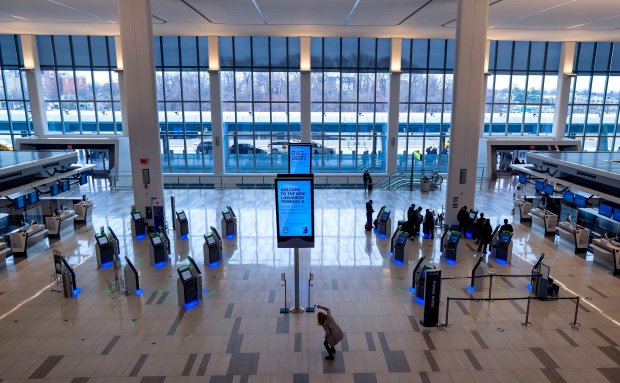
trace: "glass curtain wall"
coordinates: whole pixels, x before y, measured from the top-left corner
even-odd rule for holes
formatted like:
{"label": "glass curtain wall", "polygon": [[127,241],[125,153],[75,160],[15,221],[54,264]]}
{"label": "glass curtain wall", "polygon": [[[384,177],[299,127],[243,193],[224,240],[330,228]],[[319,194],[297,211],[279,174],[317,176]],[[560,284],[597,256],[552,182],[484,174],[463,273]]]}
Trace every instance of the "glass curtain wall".
{"label": "glass curtain wall", "polygon": [[163,172],[194,173],[213,173],[213,154],[210,94],[210,84],[208,68],[208,36],[156,36],[153,40],[153,48],[156,71],[156,82]]}
{"label": "glass curtain wall", "polygon": [[400,81],[398,143],[397,166],[399,171],[415,168],[433,169],[437,168],[443,172],[447,171],[450,123],[453,93],[453,79],[455,46],[453,40],[433,39],[403,39],[402,46],[402,72]]}
{"label": "glass curtain wall", "polygon": [[49,134],[122,134],[120,95],[116,70],[116,55],[114,38],[102,36],[37,36],[37,44],[41,70],[43,93],[49,130]]}
{"label": "glass curtain wall", "polygon": [[551,135],[554,116],[561,43],[553,42],[501,41],[491,41],[489,60],[489,74],[487,78],[486,105],[484,128],[484,133],[488,135]]}
{"label": "glass curtain wall", "polygon": [[19,69],[23,67],[23,60],[21,52],[21,43],[18,35],[0,35],[0,142],[0,150],[11,150],[14,146],[14,138],[17,136],[28,136],[32,134],[31,118],[29,100],[26,82],[24,73]]}
{"label": "glass curtain wall", "polygon": [[299,142],[301,138],[300,121],[300,105],[299,38],[281,37],[220,37],[221,95],[222,99],[225,171],[229,173],[269,173],[286,172],[288,168],[288,142]]}
{"label": "glass curtain wall", "polygon": [[386,146],[389,90],[390,39],[362,38],[311,38],[311,135],[313,147],[313,170],[318,173],[358,173],[367,170],[371,172],[386,172]]}
{"label": "glass curtain wall", "polygon": [[572,80],[570,93],[566,135],[573,138],[582,139],[584,151],[620,151],[620,130],[618,126],[618,117],[620,105],[620,43],[602,42],[583,42],[576,44],[575,52],[574,69],[575,76]]}

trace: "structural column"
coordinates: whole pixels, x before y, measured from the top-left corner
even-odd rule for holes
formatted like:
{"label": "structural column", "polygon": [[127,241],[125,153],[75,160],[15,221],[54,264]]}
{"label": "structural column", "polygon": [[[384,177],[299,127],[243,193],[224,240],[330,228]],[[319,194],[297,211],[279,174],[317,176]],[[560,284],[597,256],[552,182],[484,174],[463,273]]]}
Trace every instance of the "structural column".
{"label": "structural column", "polygon": [[21,46],[23,55],[25,75],[30,102],[31,117],[33,125],[34,135],[38,137],[45,137],[48,133],[48,125],[46,115],[46,108],[43,94],[41,73],[39,63],[36,36],[32,35],[21,35]]}
{"label": "structural column", "polygon": [[301,142],[306,143],[311,143],[311,37],[300,37],[300,112],[301,134]]}
{"label": "structural column", "polygon": [[402,49],[402,38],[391,38],[391,54],[390,77],[389,99],[388,104],[388,120],[387,143],[387,175],[396,172],[397,168],[398,142],[399,112],[400,90],[401,67]]}
{"label": "structural column", "polygon": [[125,101],[127,98],[125,93],[124,72],[123,62],[122,47],[122,42],[120,36],[114,36],[115,42],[117,69],[116,69],[119,87],[119,90],[121,102],[121,120],[122,124],[123,136],[128,136],[127,119],[127,104]]}
{"label": "structural column", "polygon": [[[159,129],[156,94],[155,68],[153,58],[153,49],[152,16],[150,0],[117,0],[122,49],[124,84],[127,129],[130,143],[132,178],[135,207],[144,212],[153,209],[153,219],[165,219],[163,180],[160,150]],[[159,222],[150,219],[148,224],[158,226]]]}
{"label": "structural column", "polygon": [[466,205],[471,208],[474,202],[480,129],[482,122],[482,105],[484,101],[484,70],[488,16],[488,0],[459,0],[458,7],[453,102],[451,121],[448,177],[446,197],[446,223],[450,225],[457,223],[456,217],[460,207]]}
{"label": "structural column", "polygon": [[560,139],[564,137],[568,110],[568,105],[570,92],[571,78],[573,74],[573,64],[574,58],[575,42],[564,42],[562,45],[559,63],[557,90],[554,119],[552,130],[552,136],[556,139]]}
{"label": "structural column", "polygon": [[221,176],[224,174],[224,158],[223,135],[222,109],[221,94],[221,77],[219,57],[219,36],[208,36],[209,62],[209,76],[211,104],[211,121],[212,133],[213,161],[214,175]]}

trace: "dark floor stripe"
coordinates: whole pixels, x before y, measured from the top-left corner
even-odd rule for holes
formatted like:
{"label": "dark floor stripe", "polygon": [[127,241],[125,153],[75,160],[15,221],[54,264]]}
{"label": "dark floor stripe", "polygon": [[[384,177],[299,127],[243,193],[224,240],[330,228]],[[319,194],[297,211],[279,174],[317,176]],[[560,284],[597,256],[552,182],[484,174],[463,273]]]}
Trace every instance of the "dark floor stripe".
{"label": "dark floor stripe", "polygon": [[610,382],[613,383],[617,383],[619,379],[618,378],[620,375],[620,368],[600,368],[596,369]]}
{"label": "dark floor stripe", "polygon": [[[88,377],[75,377],[77,378],[73,378],[70,383],[86,383],[88,382],[90,378]],[[2,382],[1,378],[0,381],[1,382]]]}
{"label": "dark floor stripe", "polygon": [[607,295],[603,293],[599,290],[592,286],[589,286],[589,285],[585,287],[587,287],[598,295],[603,298],[607,298],[608,297]]}
{"label": "dark floor stripe", "polygon": [[145,376],[141,379],[140,383],[164,383],[166,378],[165,376]]}
{"label": "dark floor stripe", "polygon": [[376,351],[376,349],[373,337],[371,332],[365,332],[365,335],[369,351]]}
{"label": "dark floor stripe", "polygon": [[473,246],[469,243],[467,243],[466,246],[471,250],[475,252],[477,252],[477,248]]}
{"label": "dark floor stripe", "polygon": [[389,373],[406,373],[411,372],[407,359],[403,351],[383,351],[384,356]]}
{"label": "dark floor stripe", "polygon": [[353,376],[353,382],[356,383],[377,383],[377,378],[375,374],[376,373],[354,373]]}
{"label": "dark floor stripe", "polygon": [[478,332],[479,331],[473,330],[471,332],[473,336],[478,343],[482,349],[489,349],[488,345],[486,343]]}
{"label": "dark floor stripe", "polygon": [[257,374],[259,361],[260,353],[240,353],[232,354],[230,360],[227,371],[227,376],[240,375],[253,375]]}
{"label": "dark floor stripe", "polygon": [[211,376],[209,380],[209,383],[233,383],[234,376],[230,375],[217,375],[215,376]]}
{"label": "dark floor stripe", "polygon": [[463,350],[469,360],[476,371],[480,371],[483,370],[483,369],[479,362],[472,351],[468,349],[464,349],[466,350]]}
{"label": "dark floor stripe", "polygon": [[110,341],[108,344],[101,353],[101,355],[108,355],[112,349],[116,344],[120,338],[120,336],[114,336]]}
{"label": "dark floor stripe", "polygon": [[158,296],[158,292],[156,291],[149,296],[149,297],[145,303],[145,305],[147,305],[152,304],[153,300]]}
{"label": "dark floor stripe", "polygon": [[429,333],[422,333],[423,338],[426,343],[429,350],[436,350],[435,346],[431,338],[430,337]]}
{"label": "dark floor stripe", "polygon": [[[328,361],[323,358],[323,374],[345,374],[345,364],[343,354],[339,352],[334,355],[334,361]],[[325,356],[328,354],[324,351],[323,354]]]}
{"label": "dark floor stripe", "polygon": [[613,340],[606,335],[598,329],[596,328],[595,328],[590,329],[594,332],[610,344],[610,345],[615,347],[619,345]]}
{"label": "dark floor stripe", "polygon": [[234,307],[234,305],[233,303],[229,303],[227,307],[227,309],[225,313],[225,318],[231,318]]}
{"label": "dark floor stripe", "polygon": [[424,354],[433,372],[437,372],[439,371],[439,367],[431,351],[429,350],[424,350]]}
{"label": "dark floor stripe", "polygon": [[592,311],[586,307],[587,306],[582,303],[584,301],[580,302],[579,307],[579,311],[584,311],[585,313],[589,313]]}
{"label": "dark floor stripe", "polygon": [[190,376],[191,372],[192,369],[198,354],[190,354],[182,372],[182,376]]}
{"label": "dark floor stripe", "polygon": [[202,358],[201,361],[199,368],[198,368],[196,376],[205,376],[206,370],[208,366],[210,359],[210,353],[205,353]]}
{"label": "dark floor stripe", "polygon": [[285,334],[289,333],[289,329],[290,319],[289,321],[290,315],[285,315],[287,316],[281,316],[277,318],[276,330],[276,334]]}
{"label": "dark floor stripe", "polygon": [[239,383],[249,383],[249,375],[241,375],[240,378]]}
{"label": "dark floor stripe", "polygon": [[141,369],[146,361],[148,357],[148,354],[142,354],[134,366],[129,375],[131,377],[137,377]]}
{"label": "dark floor stripe", "polygon": [[294,352],[301,352],[302,350],[302,333],[295,333],[294,346]]}
{"label": "dark floor stripe", "polygon": [[559,368],[557,364],[549,355],[544,349],[538,347],[534,347],[529,350],[536,356],[546,369],[550,369]]}
{"label": "dark floor stripe", "polygon": [[456,304],[460,309],[463,313],[465,315],[470,315],[470,313],[463,303],[462,302],[457,300],[458,301],[455,301]]}
{"label": "dark floor stripe", "polygon": [[547,368],[546,368],[541,370],[543,373],[551,383],[566,383],[566,381],[555,369]]}
{"label": "dark floor stripe", "polygon": [[512,300],[509,300],[510,304],[521,314],[525,314],[526,312],[516,301]]}
{"label": "dark floor stripe", "polygon": [[239,332],[241,322],[242,318],[235,318],[235,319],[231,333],[232,334],[238,334]]}
{"label": "dark floor stripe", "polygon": [[[598,347],[602,352],[619,366],[620,366],[620,352],[617,348],[609,346],[601,346],[603,347]],[[620,377],[619,375],[619,379],[620,381]]]}
{"label": "dark floor stripe", "polygon": [[47,357],[35,371],[31,375],[28,379],[44,379],[49,373],[60,361],[64,357],[61,355],[52,355]]}
{"label": "dark floor stripe", "polygon": [[243,278],[243,280],[248,280],[250,275],[251,270],[249,269],[245,271]]}
{"label": "dark floor stripe", "polygon": [[510,282],[509,278],[505,277],[501,277],[502,281],[510,288],[515,288],[515,285],[511,282]]}
{"label": "dark floor stripe", "polygon": [[243,340],[243,334],[231,334],[229,338],[229,341],[227,345],[226,353],[240,353]]}
{"label": "dark floor stripe", "polygon": [[168,331],[167,335],[174,335],[180,323],[184,316],[186,311],[185,309],[181,309],[178,314]]}
{"label": "dark floor stripe", "polygon": [[349,350],[349,348],[347,335],[345,332],[343,339],[340,344],[343,352],[348,352]]}
{"label": "dark floor stripe", "polygon": [[564,339],[573,347],[578,347],[578,344],[567,334],[561,329],[556,329],[556,332]]}
{"label": "dark floor stripe", "polygon": [[334,290],[338,290],[338,283],[336,279],[332,279],[332,287]]}
{"label": "dark floor stripe", "polygon": [[422,382],[423,383],[431,383],[431,381],[426,372],[419,372],[420,378]]}
{"label": "dark floor stripe", "polygon": [[270,290],[269,294],[268,303],[274,303],[275,301],[275,294],[276,294],[275,290]]}
{"label": "dark floor stripe", "polygon": [[297,373],[293,375],[293,383],[309,383],[309,374],[305,373]]}
{"label": "dark floor stripe", "polygon": [[417,321],[414,316],[410,315],[408,316],[409,320],[409,321],[412,327],[414,332],[420,332],[420,329],[418,325]]}
{"label": "dark floor stripe", "polygon": [[170,292],[166,291],[162,293],[160,297],[156,303],[156,304],[160,305],[163,304],[163,303],[169,294],[169,293]]}
{"label": "dark floor stripe", "polygon": [[378,335],[380,344],[383,351],[390,351],[388,343],[384,332],[379,332]]}

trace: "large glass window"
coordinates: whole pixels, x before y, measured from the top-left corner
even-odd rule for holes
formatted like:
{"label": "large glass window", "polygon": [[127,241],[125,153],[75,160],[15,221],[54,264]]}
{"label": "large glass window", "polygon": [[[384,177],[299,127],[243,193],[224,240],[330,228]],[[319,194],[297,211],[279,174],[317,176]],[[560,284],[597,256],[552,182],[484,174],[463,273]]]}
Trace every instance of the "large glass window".
{"label": "large glass window", "polygon": [[443,171],[447,171],[451,109],[453,89],[454,54],[455,48],[453,40],[403,39],[402,46],[402,72],[400,80],[399,113],[397,168],[401,171],[408,169],[422,167],[426,169],[433,169],[437,168]]}
{"label": "large glass window", "polygon": [[231,173],[286,172],[288,168],[287,157],[288,143],[301,140],[300,123],[300,83],[299,60],[299,38],[273,37],[220,37],[221,90],[223,119],[225,171]]}
{"label": "large glass window", "polygon": [[561,44],[553,42],[491,41],[489,60],[489,74],[487,78],[486,105],[484,124],[484,133],[488,135],[551,135],[555,109],[555,99],[557,91],[557,79]]}
{"label": "large glass window", "polygon": [[23,60],[21,52],[19,36],[15,35],[0,35],[0,150],[12,149],[14,145],[14,138],[17,136],[27,136],[32,134],[31,119],[29,100],[24,73],[19,68],[23,67]]}
{"label": "large glass window", "polygon": [[620,103],[620,44],[607,42],[584,42],[576,44],[574,64],[574,71],[576,75],[572,80],[571,85],[566,132],[567,136],[582,139],[584,151],[620,151],[620,144],[618,122]]}
{"label": "large glass window", "polygon": [[210,86],[208,67],[208,38],[204,36],[163,36],[154,38],[154,55],[160,128],[160,136],[163,172],[213,172],[213,148],[211,119]]}
{"label": "large glass window", "polygon": [[50,134],[122,134],[120,94],[116,70],[116,58],[114,38],[102,36],[37,36],[37,43],[41,72],[44,100]]}
{"label": "large glass window", "polygon": [[314,171],[328,173],[357,173],[366,170],[373,172],[386,172],[386,146],[389,85],[390,40],[369,38],[311,38],[311,135],[313,147]]}

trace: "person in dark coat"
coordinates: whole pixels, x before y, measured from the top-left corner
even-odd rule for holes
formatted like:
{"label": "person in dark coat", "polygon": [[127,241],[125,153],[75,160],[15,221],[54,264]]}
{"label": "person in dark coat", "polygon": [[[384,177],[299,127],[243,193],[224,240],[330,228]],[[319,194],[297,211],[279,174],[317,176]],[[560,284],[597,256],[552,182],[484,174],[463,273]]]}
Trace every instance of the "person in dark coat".
{"label": "person in dark coat", "polygon": [[463,206],[459,211],[457,215],[457,221],[458,219],[460,229],[463,235],[464,237],[467,225],[469,221],[469,214],[467,208],[467,206]]}
{"label": "person in dark coat", "polygon": [[514,231],[513,227],[512,225],[508,223],[508,219],[504,219],[504,224],[500,227],[499,232],[508,232],[513,233]]}
{"label": "person in dark coat", "polygon": [[325,311],[326,312],[317,312],[317,320],[319,325],[322,326],[325,332],[325,336],[324,345],[329,355],[324,358],[327,360],[334,360],[334,354],[336,353],[335,346],[344,339],[344,334],[342,330],[331,315],[331,312],[329,308],[317,304],[316,307]]}
{"label": "person in dark coat", "polygon": [[369,193],[373,190],[373,181],[371,177],[369,177],[368,180],[367,189]]}
{"label": "person in dark coat", "polygon": [[480,242],[479,233],[480,233],[485,221],[484,214],[485,213],[480,213],[480,214],[475,223],[474,228],[474,232],[472,236],[472,237],[476,239],[476,243],[479,244]]}
{"label": "person in dark coat", "polygon": [[481,231],[479,235],[480,237],[480,243],[478,247],[478,252],[481,252],[486,253],[487,251],[487,246],[491,243],[493,230],[489,220],[485,218],[485,221],[481,229]]}
{"label": "person in dark coat", "polygon": [[374,212],[373,205],[372,207],[373,202],[374,201],[370,200],[366,203],[366,213],[367,219],[366,224],[370,227],[372,228],[372,213]]}
{"label": "person in dark coat", "polygon": [[426,208],[426,211],[423,224],[423,233],[425,238],[434,238],[434,217],[430,210]]}
{"label": "person in dark coat", "polygon": [[407,221],[409,221],[409,223],[413,223],[415,218],[415,214],[416,206],[415,204],[411,204],[407,211]]}
{"label": "person in dark coat", "polygon": [[420,234],[420,230],[421,224],[422,224],[424,219],[421,212],[422,211],[422,207],[418,207],[415,212],[415,217],[413,230],[414,232],[413,234],[417,236]]}
{"label": "person in dark coat", "polygon": [[368,187],[368,182],[370,178],[371,178],[369,173],[367,169],[363,174],[363,178],[364,190],[366,191]]}

